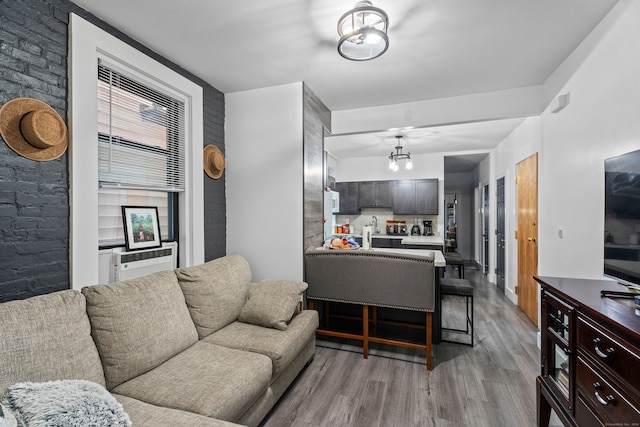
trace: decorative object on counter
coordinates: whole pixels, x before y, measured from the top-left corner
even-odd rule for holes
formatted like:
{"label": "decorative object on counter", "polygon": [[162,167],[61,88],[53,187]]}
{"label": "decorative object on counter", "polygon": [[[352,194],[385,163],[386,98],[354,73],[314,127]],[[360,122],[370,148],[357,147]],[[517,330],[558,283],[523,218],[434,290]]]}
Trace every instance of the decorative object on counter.
{"label": "decorative object on counter", "polygon": [[337,31],[340,37],[337,48],[340,55],[346,59],[357,61],[366,61],[379,57],[388,49],[389,43],[387,34],[388,26],[388,16],[385,11],[379,8],[373,7],[371,1],[360,1],[355,4],[355,7],[347,12],[339,19]]}
{"label": "decorative object on counter", "polygon": [[214,179],[218,179],[222,176],[225,166],[226,161],[224,156],[219,148],[213,145],[206,145],[203,150],[203,166],[205,171],[208,176]]}
{"label": "decorative object on counter", "polygon": [[391,152],[389,159],[389,169],[396,172],[399,168],[398,161],[401,160],[406,160],[405,168],[409,170],[413,167],[411,158],[410,153],[402,153],[403,146],[399,143],[403,135],[396,135],[397,143],[396,148],[395,146],[396,153]]}
{"label": "decorative object on counter", "polygon": [[424,221],[423,222],[423,234],[426,236],[432,236],[434,235],[432,227],[432,221],[430,220],[426,220]]}
{"label": "decorative object on counter", "polygon": [[386,223],[386,235],[407,235],[407,228],[405,220],[388,220]]}
{"label": "decorative object on counter", "polygon": [[419,222],[418,218],[414,218],[414,225],[412,226],[411,233],[412,236],[418,236],[421,234],[419,224]]}
{"label": "decorative object on counter", "polygon": [[63,155],[68,146],[67,127],[58,113],[51,107],[42,101],[31,98],[16,98],[4,104],[0,109],[0,133],[8,146],[16,153],[28,159],[38,161],[48,161],[56,159]]}
{"label": "decorative object on counter", "polygon": [[359,249],[360,247],[354,239],[350,237],[348,239],[347,237],[341,238],[336,237],[330,240],[330,244],[328,245],[325,244],[325,247],[328,247],[330,249]]}
{"label": "decorative object on counter", "polygon": [[371,249],[372,242],[373,228],[372,226],[363,226],[362,229],[362,248],[366,250]]}

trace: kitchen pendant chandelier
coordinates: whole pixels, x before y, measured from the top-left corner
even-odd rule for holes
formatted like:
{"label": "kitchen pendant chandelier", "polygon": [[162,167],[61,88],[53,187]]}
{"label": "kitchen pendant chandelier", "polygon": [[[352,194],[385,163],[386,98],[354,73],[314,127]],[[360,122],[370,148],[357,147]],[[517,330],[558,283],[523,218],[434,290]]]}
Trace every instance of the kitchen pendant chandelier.
{"label": "kitchen pendant chandelier", "polygon": [[395,149],[396,153],[391,152],[389,159],[389,169],[396,172],[399,168],[398,162],[401,160],[406,160],[405,169],[409,170],[413,167],[411,158],[410,153],[403,153],[402,151],[403,147],[401,146],[400,141],[403,136],[401,135],[396,135],[397,143]]}
{"label": "kitchen pendant chandelier", "polygon": [[357,61],[366,61],[379,57],[387,50],[389,43],[387,34],[388,26],[388,16],[382,9],[373,7],[371,1],[359,1],[354,8],[345,13],[340,19],[338,23],[338,33],[340,37],[337,48],[340,55],[347,59]]}

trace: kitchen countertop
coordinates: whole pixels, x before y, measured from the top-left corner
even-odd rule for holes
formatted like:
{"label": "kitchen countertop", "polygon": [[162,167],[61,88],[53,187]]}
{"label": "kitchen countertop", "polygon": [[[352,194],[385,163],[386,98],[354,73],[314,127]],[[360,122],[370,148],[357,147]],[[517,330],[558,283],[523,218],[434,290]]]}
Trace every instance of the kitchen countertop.
{"label": "kitchen countertop", "polygon": [[441,251],[434,250],[414,249],[376,248],[372,248],[370,249],[357,249],[357,250],[377,252],[384,253],[393,253],[401,255],[409,255],[419,257],[426,257],[433,253],[434,255],[434,267],[446,267],[446,261]]}
{"label": "kitchen countertop", "polygon": [[[402,244],[412,244],[435,245],[444,245],[444,239],[439,236],[427,236],[419,235],[421,236],[401,235],[373,234],[372,238],[400,239],[402,239]],[[335,234],[335,236],[340,237],[350,236],[355,237],[362,237],[362,234],[349,233],[347,234]]]}
{"label": "kitchen countertop", "polygon": [[426,257],[433,253],[434,255],[434,267],[446,267],[446,261],[441,251],[428,250],[420,249],[404,249],[382,248],[373,248],[371,249],[367,249],[367,251],[392,253],[403,254],[421,257]]}
{"label": "kitchen countertop", "polygon": [[439,236],[404,236],[404,239],[402,240],[402,244],[423,245],[433,245],[444,246],[444,239]]}

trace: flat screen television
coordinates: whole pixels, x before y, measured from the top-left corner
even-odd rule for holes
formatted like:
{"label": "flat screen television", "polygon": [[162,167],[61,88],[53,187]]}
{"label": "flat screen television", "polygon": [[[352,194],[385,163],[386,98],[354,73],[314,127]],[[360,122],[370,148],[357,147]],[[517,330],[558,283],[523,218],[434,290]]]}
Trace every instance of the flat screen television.
{"label": "flat screen television", "polygon": [[640,150],[638,150],[605,160],[605,209],[604,232],[604,275],[626,285],[640,285]]}

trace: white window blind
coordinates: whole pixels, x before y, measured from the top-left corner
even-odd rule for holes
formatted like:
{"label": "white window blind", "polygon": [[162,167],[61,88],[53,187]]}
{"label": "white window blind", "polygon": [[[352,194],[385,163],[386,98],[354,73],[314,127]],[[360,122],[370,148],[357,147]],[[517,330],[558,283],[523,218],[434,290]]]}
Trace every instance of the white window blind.
{"label": "white window blind", "polygon": [[131,77],[101,61],[98,65],[98,106],[99,182],[101,188],[112,188],[174,192],[185,191],[185,106],[183,102]]}

